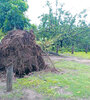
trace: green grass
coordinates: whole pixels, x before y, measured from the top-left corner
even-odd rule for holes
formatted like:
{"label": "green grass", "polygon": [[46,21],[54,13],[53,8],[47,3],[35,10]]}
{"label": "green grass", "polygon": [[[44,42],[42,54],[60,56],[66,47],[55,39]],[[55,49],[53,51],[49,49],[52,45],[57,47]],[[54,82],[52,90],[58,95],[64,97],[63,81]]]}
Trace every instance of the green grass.
{"label": "green grass", "polygon": [[[77,100],[76,98],[88,98],[90,95],[90,66],[85,65],[70,61],[66,61],[62,60],[63,61],[59,61],[55,63],[55,66],[63,72],[63,74],[48,73],[42,72],[44,73],[36,73],[33,75],[27,78],[17,79],[17,81],[14,85],[14,88],[18,89],[23,88],[33,89],[37,91],[37,92],[42,94],[45,95],[49,96],[51,99],[51,97],[55,99],[58,98],[67,98]],[[70,94],[64,93],[59,93],[58,91],[61,87],[65,90],[64,91],[68,92],[69,90]]]}
{"label": "green grass", "polygon": [[[75,62],[69,61],[60,61],[62,62],[57,62],[56,65],[59,69],[60,68],[65,71],[66,69],[66,73],[63,75],[62,76],[61,80],[62,78],[62,85],[68,86],[70,88],[68,88],[71,92],[72,90],[73,96],[87,97],[90,96],[90,84],[89,86],[90,82],[90,66],[84,65],[85,64],[80,64]],[[66,81],[66,82],[63,81],[67,80]]]}
{"label": "green grass", "polygon": [[87,54],[84,52],[74,52],[74,54],[72,54],[69,52],[65,52],[62,54],[69,56],[74,56],[82,58],[90,59],[90,52],[87,53]]}
{"label": "green grass", "polygon": [[[20,91],[13,91],[15,92],[6,93],[1,96],[2,99],[1,100],[20,100],[21,96],[22,98],[24,94]],[[12,99],[12,98],[13,98],[14,99]]]}
{"label": "green grass", "polygon": [[[1,99],[0,100],[12,100],[13,97],[13,100],[20,100],[21,96],[22,98],[24,94],[23,95],[22,88],[18,88],[18,89],[14,87],[13,86],[13,90],[10,92],[6,92],[6,88],[5,87],[1,87],[0,90],[0,92],[4,90],[5,93],[1,93],[0,96],[0,98],[3,98]],[[2,95],[1,96],[1,94],[2,94]]]}

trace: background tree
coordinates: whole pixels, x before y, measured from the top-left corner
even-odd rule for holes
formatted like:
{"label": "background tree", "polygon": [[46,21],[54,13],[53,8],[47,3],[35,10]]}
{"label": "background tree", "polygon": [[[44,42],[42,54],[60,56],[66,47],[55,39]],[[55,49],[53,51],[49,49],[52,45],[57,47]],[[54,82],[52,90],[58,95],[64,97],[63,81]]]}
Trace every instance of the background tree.
{"label": "background tree", "polygon": [[[74,49],[76,51],[80,51],[80,50],[88,52],[86,51],[90,50],[90,46],[89,48],[90,42],[90,27],[86,22],[86,20],[85,20],[87,16],[85,8],[82,12],[81,12],[78,14],[73,15],[68,11],[64,10],[63,7],[65,5],[58,5],[58,0],[56,0],[56,11],[54,12],[51,5],[49,1],[47,3],[48,11],[49,13],[41,15],[39,18],[41,19],[41,22],[38,28],[39,30],[39,32],[40,40],[43,46],[43,49],[46,49],[56,51],[57,54],[59,50],[64,51],[71,51],[72,55],[74,53]],[[86,48],[85,50],[83,49]]]}
{"label": "background tree", "polygon": [[25,11],[27,11],[28,7],[26,0],[0,0],[0,30],[1,28],[3,32],[6,32],[13,29],[23,29],[29,25],[31,24],[29,24],[29,20],[30,19],[26,18],[25,14]]}

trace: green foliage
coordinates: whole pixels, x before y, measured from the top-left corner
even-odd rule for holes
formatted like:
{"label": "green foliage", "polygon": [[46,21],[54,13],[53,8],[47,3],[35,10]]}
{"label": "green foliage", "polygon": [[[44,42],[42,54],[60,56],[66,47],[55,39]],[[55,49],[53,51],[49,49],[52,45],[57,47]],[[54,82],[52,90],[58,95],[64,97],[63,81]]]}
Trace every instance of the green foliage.
{"label": "green foliage", "polygon": [[26,28],[29,24],[29,19],[25,17],[24,12],[25,14],[25,10],[26,12],[28,8],[27,2],[23,0],[3,0],[5,1],[1,0],[0,3],[0,30],[1,28],[3,32],[6,32],[13,29],[24,29],[25,26]]}
{"label": "green foliage", "polygon": [[[86,18],[87,16],[85,8],[82,12],[81,12],[78,14],[73,15],[68,11],[64,10],[63,7],[65,5],[58,5],[58,0],[57,0],[56,5],[56,9],[55,9],[56,11],[54,12],[51,5],[49,1],[46,3],[48,4],[46,4],[49,10],[48,11],[49,13],[41,15],[39,18],[41,19],[41,24],[39,26],[39,32],[40,40],[42,43],[43,41],[45,45],[47,45],[49,44],[46,44],[46,40],[49,41],[51,41],[49,45],[49,47],[53,44],[57,51],[58,48],[56,47],[63,48],[61,47],[68,48],[72,48],[73,45],[76,49],[77,47],[79,52],[80,48],[81,49],[85,51],[84,49],[86,49],[86,51],[90,51],[90,36],[89,31],[90,33],[90,27],[86,22]],[[43,47],[45,48],[48,46]]]}
{"label": "green foliage", "polygon": [[5,35],[6,34],[1,31],[3,30],[0,30],[0,43],[3,38],[4,38]]}

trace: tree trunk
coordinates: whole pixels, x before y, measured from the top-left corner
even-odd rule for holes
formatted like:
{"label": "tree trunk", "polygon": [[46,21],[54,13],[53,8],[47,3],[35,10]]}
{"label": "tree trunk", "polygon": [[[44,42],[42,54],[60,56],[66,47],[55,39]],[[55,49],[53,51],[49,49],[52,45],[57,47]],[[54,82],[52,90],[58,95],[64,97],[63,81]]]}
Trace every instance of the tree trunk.
{"label": "tree trunk", "polygon": [[7,88],[7,92],[10,92],[12,90],[12,86],[13,74],[13,66],[10,66],[6,69],[7,73],[7,83],[6,81]]}
{"label": "tree trunk", "polygon": [[61,49],[63,46],[63,40],[60,41],[61,45],[60,43]]}
{"label": "tree trunk", "polygon": [[88,45],[86,45],[85,51],[87,54],[88,50]]}
{"label": "tree trunk", "polygon": [[74,45],[72,43],[72,48],[71,53],[74,54]]}
{"label": "tree trunk", "polygon": [[57,45],[56,50],[57,55],[59,50],[59,45]]}

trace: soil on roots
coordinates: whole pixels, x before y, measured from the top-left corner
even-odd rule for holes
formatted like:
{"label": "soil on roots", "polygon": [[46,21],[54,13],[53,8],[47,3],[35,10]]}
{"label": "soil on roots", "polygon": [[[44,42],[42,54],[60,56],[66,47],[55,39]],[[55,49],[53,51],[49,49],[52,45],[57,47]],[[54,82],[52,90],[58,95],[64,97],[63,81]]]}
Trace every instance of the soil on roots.
{"label": "soil on roots", "polygon": [[13,30],[9,32],[8,33],[2,40],[0,44],[0,70],[2,70],[11,65],[13,65],[14,69],[14,73],[18,76],[23,76],[24,74],[28,74],[29,72],[38,71],[39,71],[46,68],[46,66],[43,58],[41,54],[42,54],[42,50],[41,50],[40,46],[37,45],[35,41],[35,37],[33,33],[33,30],[29,30],[31,31],[29,32],[22,30]]}

